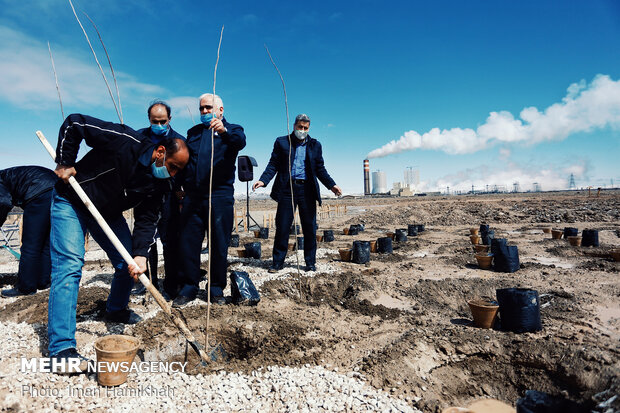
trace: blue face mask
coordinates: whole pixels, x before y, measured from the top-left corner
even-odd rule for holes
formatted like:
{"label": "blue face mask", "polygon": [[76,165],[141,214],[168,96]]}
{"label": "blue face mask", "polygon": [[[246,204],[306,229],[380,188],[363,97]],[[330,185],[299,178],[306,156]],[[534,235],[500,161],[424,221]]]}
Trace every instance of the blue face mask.
{"label": "blue face mask", "polygon": [[205,114],[201,114],[201,118],[200,116],[201,121],[207,128],[210,127],[211,120],[215,118],[213,114],[211,113],[207,113]]}
{"label": "blue face mask", "polygon": [[168,130],[168,125],[166,125],[152,124],[151,127],[152,132],[156,135],[164,135]]}
{"label": "blue face mask", "polygon": [[166,179],[170,178],[170,175],[165,165],[165,153],[164,155],[164,164],[161,166],[156,166],[156,161],[151,164],[151,172],[154,178],[161,179]]}

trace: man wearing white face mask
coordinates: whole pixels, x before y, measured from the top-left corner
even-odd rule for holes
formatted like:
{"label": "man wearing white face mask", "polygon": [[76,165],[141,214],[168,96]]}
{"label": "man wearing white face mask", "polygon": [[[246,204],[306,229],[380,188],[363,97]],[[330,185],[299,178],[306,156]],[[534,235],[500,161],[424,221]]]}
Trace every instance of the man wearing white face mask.
{"label": "man wearing white face mask", "polygon": [[[316,271],[316,202],[321,203],[319,180],[338,197],[343,193],[327,172],[322,155],[322,146],[317,140],[309,136],[310,119],[306,114],[301,114],[296,117],[294,125],[294,132],[290,135],[277,138],[272,153],[269,163],[258,181],[253,185],[253,189],[266,186],[271,180],[275,176],[271,197],[278,202],[276,217],[276,231],[273,250],[273,263],[268,272],[276,272],[282,269],[288,246],[289,231],[294,218],[293,201],[299,212],[304,238],[304,257],[306,265],[305,271]],[[292,195],[290,179],[292,181]]]}

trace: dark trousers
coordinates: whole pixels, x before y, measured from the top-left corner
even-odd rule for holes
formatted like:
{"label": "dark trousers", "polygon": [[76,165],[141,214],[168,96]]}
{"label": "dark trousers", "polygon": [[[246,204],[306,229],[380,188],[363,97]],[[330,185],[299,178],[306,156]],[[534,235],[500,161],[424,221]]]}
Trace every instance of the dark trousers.
{"label": "dark trousers", "polygon": [[50,210],[52,191],[50,190],[39,195],[30,201],[24,206],[21,257],[19,262],[18,279],[16,286],[22,293],[30,293],[48,286],[50,282],[51,265],[49,240],[50,230]]}
{"label": "dark trousers", "polygon": [[[182,286],[179,295],[194,298],[198,291],[201,277],[200,266],[200,258],[205,232],[208,228],[209,206],[208,194],[187,193],[182,202],[182,209],[180,215],[180,237],[179,241],[180,279]],[[234,199],[231,191],[221,192],[213,191],[212,196],[212,205],[211,224],[212,228],[210,256],[211,262],[211,294],[216,296],[223,295],[223,290],[226,286],[227,278],[227,256],[233,222],[233,213]]]}
{"label": "dark trousers", "polygon": [[[180,288],[178,251],[179,227],[180,219],[179,202],[174,193],[167,193],[162,207],[161,216],[157,228],[157,232],[161,241],[163,248],[164,267],[165,277],[163,283],[164,290],[171,296],[176,296]],[[151,275],[155,286],[159,288],[157,280],[158,254],[157,244],[156,242],[151,245],[148,258],[149,264],[149,271],[146,273],[147,277]]]}
{"label": "dark trousers", "polygon": [[[316,201],[312,195],[311,189],[304,185],[293,184],[293,197],[291,197],[290,190],[289,185],[279,200],[275,219],[276,231],[273,250],[273,267],[282,267],[287,253],[290,227],[294,219],[294,211],[292,205],[291,198],[294,199],[295,209],[299,208],[299,213],[302,229],[304,236],[304,257],[306,265],[315,265],[316,261]],[[306,192],[310,195],[306,197]]]}

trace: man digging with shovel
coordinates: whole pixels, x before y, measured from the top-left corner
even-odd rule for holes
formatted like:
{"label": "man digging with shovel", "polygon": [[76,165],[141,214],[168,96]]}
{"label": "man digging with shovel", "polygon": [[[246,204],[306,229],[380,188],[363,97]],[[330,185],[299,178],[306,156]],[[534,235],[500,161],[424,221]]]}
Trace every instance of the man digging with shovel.
{"label": "man digging with shovel", "polygon": [[[87,360],[77,352],[75,338],[77,298],[84,260],[84,237],[87,230],[106,253],[114,266],[115,272],[106,306],[105,319],[112,322],[135,323],[138,316],[127,308],[133,281],[146,270],[146,257],[155,232],[164,193],[171,190],[169,179],[186,166],[189,158],[188,148],[182,139],[166,139],[158,144],[152,143],[127,126],[103,121],[89,116],[76,114],[68,116],[60,128],[56,154],[56,173],[61,179],[52,192],[50,245],[52,265],[48,312],[49,355],[60,363],[70,363],[72,359],[80,359],[80,370],[84,372]],[[129,267],[74,191],[67,183],[73,175],[126,249],[131,252],[138,267]],[[122,213],[134,207],[135,219],[133,236]],[[77,164],[76,159],[82,139],[92,148]]]}

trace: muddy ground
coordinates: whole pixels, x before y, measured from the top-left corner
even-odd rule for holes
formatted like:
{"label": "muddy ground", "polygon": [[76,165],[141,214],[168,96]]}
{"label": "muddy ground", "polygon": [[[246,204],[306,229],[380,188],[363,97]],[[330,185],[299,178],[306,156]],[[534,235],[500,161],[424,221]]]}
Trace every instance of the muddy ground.
{"label": "muddy ground", "polygon": [[[327,262],[336,270],[299,277],[293,273],[283,279],[264,281],[261,285],[262,300],[257,307],[213,306],[210,315],[210,343],[220,343],[227,355],[206,367],[196,366],[197,359],[191,350],[187,353],[178,333],[161,311],[141,298],[132,300],[131,307],[146,318],[137,325],[108,329],[132,334],[142,340],[143,357],[173,360],[189,358],[193,374],[223,370],[250,372],[274,365],[289,366],[320,365],[343,372],[359,371],[372,386],[385,390],[425,412],[438,412],[449,406],[465,405],[477,398],[492,397],[513,405],[529,388],[563,396],[581,404],[584,410],[606,411],[596,405],[620,393],[620,264],[609,257],[609,250],[620,247],[620,192],[606,192],[599,198],[587,198],[587,194],[529,194],[436,198],[342,200],[337,203],[349,205],[349,215],[321,220],[320,229],[337,229],[336,242],[319,244],[331,252],[318,261]],[[538,290],[541,298],[542,332],[520,334],[472,327],[467,299],[484,296],[495,297],[496,288],[521,287]],[[510,274],[478,269],[467,230],[483,221],[519,248],[521,269]],[[371,240],[410,223],[426,223],[426,231],[395,246],[393,255],[372,254],[370,264],[360,265],[341,261],[337,249],[349,246],[353,240]],[[104,309],[111,269],[104,259],[87,263],[87,269],[96,275],[83,282],[78,304],[78,323],[98,319]],[[42,332],[38,350],[45,354],[44,324],[47,320],[47,296],[44,292],[1,304],[0,321],[38,323]],[[540,230],[544,226],[598,229],[601,247],[572,247],[564,240],[554,240]],[[204,340],[207,305],[202,301],[180,311],[195,335]],[[269,264],[271,239],[263,241],[263,262],[245,261],[244,265],[263,270]],[[343,236],[341,229],[353,223],[365,223],[367,230],[356,236]],[[78,342],[92,342],[98,335],[78,325]],[[276,209],[271,201],[259,201],[253,207],[263,210]],[[13,274],[0,274],[0,287],[15,281]],[[610,404],[613,411],[620,411],[620,397]],[[242,241],[250,241],[251,235],[242,233]]]}

